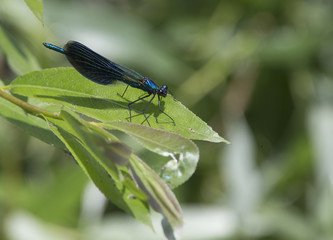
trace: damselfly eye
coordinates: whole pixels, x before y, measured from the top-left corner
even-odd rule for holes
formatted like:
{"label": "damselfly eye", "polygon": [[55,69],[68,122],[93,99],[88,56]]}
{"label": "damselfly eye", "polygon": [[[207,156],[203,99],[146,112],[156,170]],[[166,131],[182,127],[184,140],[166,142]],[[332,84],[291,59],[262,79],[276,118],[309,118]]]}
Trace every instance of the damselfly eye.
{"label": "damselfly eye", "polygon": [[167,86],[166,85],[162,85],[162,86],[159,90],[159,94],[158,95],[165,97],[167,96],[168,90]]}

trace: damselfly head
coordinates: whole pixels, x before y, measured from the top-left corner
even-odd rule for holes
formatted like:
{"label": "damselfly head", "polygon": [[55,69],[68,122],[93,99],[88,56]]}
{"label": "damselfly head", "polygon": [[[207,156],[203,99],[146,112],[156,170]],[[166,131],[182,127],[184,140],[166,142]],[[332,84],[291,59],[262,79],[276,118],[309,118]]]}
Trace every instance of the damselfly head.
{"label": "damselfly head", "polygon": [[168,87],[166,85],[162,85],[158,90],[158,95],[161,96],[166,97],[168,93]]}

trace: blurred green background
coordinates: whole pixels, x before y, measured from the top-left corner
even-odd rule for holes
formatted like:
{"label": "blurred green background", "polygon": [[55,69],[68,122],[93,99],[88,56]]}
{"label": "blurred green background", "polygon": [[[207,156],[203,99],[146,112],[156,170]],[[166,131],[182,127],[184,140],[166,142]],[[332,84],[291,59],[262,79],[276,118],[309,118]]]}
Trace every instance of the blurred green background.
{"label": "blurred green background", "polygon": [[[230,141],[231,145],[196,142],[200,149],[200,159],[197,170],[191,179],[175,191],[184,211],[185,221],[183,239],[265,239],[280,240],[333,239],[333,10],[333,0],[254,1],[140,0],[72,0],[44,1],[44,27],[21,0],[0,0],[0,41],[11,41],[32,64],[25,70],[12,63],[8,48],[0,50],[0,78],[8,83],[19,74],[48,67],[69,66],[65,58],[44,48],[41,43],[46,41],[62,46],[69,40],[77,40],[116,62],[134,69],[161,84],[167,84],[177,99],[193,111],[223,137]],[[160,216],[155,216],[156,233],[126,215],[108,203],[92,185],[71,157],[62,152],[35,139],[1,118],[0,125],[0,239],[164,239],[159,224]],[[139,156],[159,160],[157,156],[133,145]]]}

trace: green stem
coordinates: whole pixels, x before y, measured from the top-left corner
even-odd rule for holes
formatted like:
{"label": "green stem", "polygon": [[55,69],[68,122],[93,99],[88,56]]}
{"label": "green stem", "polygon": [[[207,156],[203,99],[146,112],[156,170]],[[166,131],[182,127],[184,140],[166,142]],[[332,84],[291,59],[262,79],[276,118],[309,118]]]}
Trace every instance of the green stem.
{"label": "green stem", "polygon": [[25,102],[5,92],[4,89],[6,89],[9,87],[0,87],[0,97],[1,97],[9,101],[25,110],[27,112],[31,114],[35,115],[39,117],[43,115],[44,116],[45,116],[57,119],[62,119],[59,113],[56,113],[49,111],[43,109],[32,105]]}

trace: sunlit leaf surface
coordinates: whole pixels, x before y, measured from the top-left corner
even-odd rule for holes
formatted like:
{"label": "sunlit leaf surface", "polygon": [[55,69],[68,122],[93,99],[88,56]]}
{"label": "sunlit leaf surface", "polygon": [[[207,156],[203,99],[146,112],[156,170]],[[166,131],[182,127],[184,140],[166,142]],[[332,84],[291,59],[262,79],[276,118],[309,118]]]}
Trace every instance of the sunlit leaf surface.
{"label": "sunlit leaf surface", "polygon": [[[129,122],[129,117],[128,104],[146,93],[137,89],[130,88],[122,98],[121,96],[126,86],[122,84],[104,86],[94,83],[83,77],[76,71],[72,68],[55,68],[34,72],[18,77],[12,84],[11,91],[14,93],[35,98],[45,102],[63,105],[88,116],[103,122],[113,120],[120,120]],[[146,112],[149,116],[149,121],[152,127],[173,132],[181,135],[187,138],[199,140],[205,140],[215,142],[225,141],[204,122],[198,117],[190,111],[178,101],[174,100],[171,96],[167,96],[161,103],[163,110],[175,119],[176,127],[168,117],[159,112],[156,98]],[[147,103],[147,101],[142,101],[132,107],[132,122],[140,124],[145,120],[142,114],[142,111]]]}

